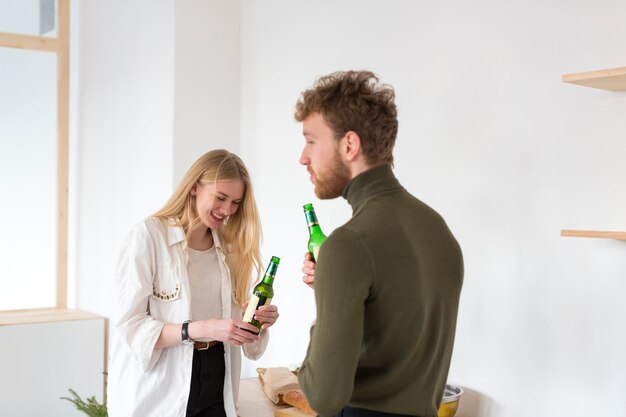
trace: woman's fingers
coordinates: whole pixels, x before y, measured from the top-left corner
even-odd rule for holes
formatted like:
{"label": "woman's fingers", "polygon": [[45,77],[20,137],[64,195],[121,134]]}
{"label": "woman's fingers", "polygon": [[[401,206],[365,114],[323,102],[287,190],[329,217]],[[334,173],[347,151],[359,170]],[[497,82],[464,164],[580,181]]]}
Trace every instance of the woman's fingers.
{"label": "woman's fingers", "polygon": [[234,328],[232,333],[232,337],[238,342],[243,343],[249,343],[258,340],[259,329],[251,324],[241,321],[234,321]]}
{"label": "woman's fingers", "polygon": [[263,325],[262,328],[267,328],[274,324],[277,320],[279,316],[278,309],[275,305],[266,305],[258,308],[255,313],[255,318]]}

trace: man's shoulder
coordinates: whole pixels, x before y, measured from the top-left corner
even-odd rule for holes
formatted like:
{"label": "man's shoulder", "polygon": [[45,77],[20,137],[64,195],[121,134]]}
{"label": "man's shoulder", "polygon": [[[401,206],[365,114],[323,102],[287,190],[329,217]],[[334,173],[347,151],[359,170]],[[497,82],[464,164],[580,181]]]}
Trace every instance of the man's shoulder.
{"label": "man's shoulder", "polygon": [[362,234],[358,227],[358,223],[353,222],[354,218],[343,225],[335,229],[328,237],[325,244],[330,241],[332,245],[350,243],[363,240]]}
{"label": "man's shoulder", "polygon": [[364,234],[350,226],[350,221],[334,230],[327,238],[320,250],[326,257],[330,256],[336,261],[343,259],[353,258],[355,256],[361,256],[367,246],[367,240]]}

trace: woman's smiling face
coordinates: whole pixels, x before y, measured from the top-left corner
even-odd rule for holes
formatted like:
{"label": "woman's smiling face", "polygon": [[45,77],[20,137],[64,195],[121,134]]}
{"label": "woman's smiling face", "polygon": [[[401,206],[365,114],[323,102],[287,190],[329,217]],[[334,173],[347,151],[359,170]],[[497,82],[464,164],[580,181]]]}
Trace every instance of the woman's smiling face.
{"label": "woman's smiling face", "polygon": [[244,197],[245,187],[242,180],[229,180],[215,183],[201,184],[195,185],[192,189],[192,195],[195,195],[195,208],[200,219],[205,226],[211,229],[217,229],[223,225],[225,220],[236,212]]}

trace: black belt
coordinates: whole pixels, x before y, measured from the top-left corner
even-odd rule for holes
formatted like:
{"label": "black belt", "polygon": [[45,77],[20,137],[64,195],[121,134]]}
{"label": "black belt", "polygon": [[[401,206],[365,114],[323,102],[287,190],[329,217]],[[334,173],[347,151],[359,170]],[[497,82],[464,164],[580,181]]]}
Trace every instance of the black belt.
{"label": "black belt", "polygon": [[203,342],[195,341],[194,344],[194,349],[199,350],[206,350],[222,344],[223,343],[219,341],[215,341]]}

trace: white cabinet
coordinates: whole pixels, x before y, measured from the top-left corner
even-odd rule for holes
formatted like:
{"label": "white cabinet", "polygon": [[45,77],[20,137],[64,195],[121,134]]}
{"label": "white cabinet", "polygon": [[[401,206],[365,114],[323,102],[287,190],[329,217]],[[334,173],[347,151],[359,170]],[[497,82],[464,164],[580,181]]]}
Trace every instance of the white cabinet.
{"label": "white cabinet", "polygon": [[36,417],[85,417],[85,414],[77,410],[73,404],[59,397],[69,396],[68,388],[72,388],[83,398],[94,396],[102,403],[104,392],[105,351],[105,339],[106,319],[95,315],[71,310],[46,309],[0,314],[0,396],[1,414],[5,416]]}

